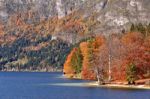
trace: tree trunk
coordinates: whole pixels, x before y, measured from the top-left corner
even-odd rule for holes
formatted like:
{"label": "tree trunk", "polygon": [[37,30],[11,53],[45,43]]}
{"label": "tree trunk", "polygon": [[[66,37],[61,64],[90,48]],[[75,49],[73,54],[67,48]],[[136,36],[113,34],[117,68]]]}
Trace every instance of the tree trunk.
{"label": "tree trunk", "polygon": [[100,77],[100,72],[98,68],[96,68],[96,74],[98,85],[103,85],[104,84],[103,79],[104,78]]}
{"label": "tree trunk", "polygon": [[111,79],[111,55],[109,55],[109,65],[108,63],[109,67],[109,71],[107,72],[109,72],[109,76],[108,80],[110,83]]}

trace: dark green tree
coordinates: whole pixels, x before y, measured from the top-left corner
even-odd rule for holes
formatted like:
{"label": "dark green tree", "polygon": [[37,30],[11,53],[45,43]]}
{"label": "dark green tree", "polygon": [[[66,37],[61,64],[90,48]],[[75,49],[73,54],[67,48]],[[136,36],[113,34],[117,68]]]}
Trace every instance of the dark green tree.
{"label": "dark green tree", "polygon": [[128,84],[135,84],[135,81],[137,78],[136,74],[137,70],[136,65],[132,63],[130,63],[127,67],[126,74],[126,78],[128,82]]}
{"label": "dark green tree", "polygon": [[139,23],[137,26],[138,32],[142,33],[145,37],[146,35],[146,30],[144,26],[143,27],[142,23]]}
{"label": "dark green tree", "polygon": [[146,28],[146,36],[150,36],[150,23],[149,23]]}
{"label": "dark green tree", "polygon": [[73,56],[72,55],[71,63],[74,69],[77,74],[81,72],[82,67],[82,63],[83,57],[81,54],[80,48],[76,48],[76,50]]}
{"label": "dark green tree", "polygon": [[131,33],[132,32],[136,31],[136,27],[132,22],[132,24],[130,28]]}

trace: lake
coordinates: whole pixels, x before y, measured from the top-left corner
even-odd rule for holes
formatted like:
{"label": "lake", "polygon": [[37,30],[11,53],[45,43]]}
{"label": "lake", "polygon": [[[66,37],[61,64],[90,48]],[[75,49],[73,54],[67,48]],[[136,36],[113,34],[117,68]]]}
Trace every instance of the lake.
{"label": "lake", "polygon": [[74,80],[66,79],[62,77],[62,73],[39,73],[21,72],[0,72],[0,99],[150,99],[150,90],[136,90],[114,89],[104,88],[90,87],[80,86],[81,83],[87,82],[88,81],[78,80]]}

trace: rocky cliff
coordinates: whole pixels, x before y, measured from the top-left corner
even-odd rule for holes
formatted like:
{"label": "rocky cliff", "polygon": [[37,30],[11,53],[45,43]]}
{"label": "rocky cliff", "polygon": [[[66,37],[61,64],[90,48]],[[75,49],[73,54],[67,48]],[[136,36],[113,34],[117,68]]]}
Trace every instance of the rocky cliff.
{"label": "rocky cliff", "polygon": [[100,22],[101,23],[98,27],[97,25],[98,31],[97,29],[94,31],[99,32],[109,31],[107,30],[109,29],[112,33],[112,30],[117,31],[119,26],[119,28],[125,28],[130,25],[128,24],[135,23],[143,23],[145,24],[149,22],[150,14],[150,4],[149,0],[1,0],[0,3],[0,15],[2,20],[7,19],[12,15],[18,13],[34,13],[37,20],[38,22],[38,19],[43,18],[47,19],[51,17],[57,16],[60,18],[64,17],[69,14],[75,11],[76,11],[84,16],[84,18],[88,17],[94,14],[96,14],[96,20]]}

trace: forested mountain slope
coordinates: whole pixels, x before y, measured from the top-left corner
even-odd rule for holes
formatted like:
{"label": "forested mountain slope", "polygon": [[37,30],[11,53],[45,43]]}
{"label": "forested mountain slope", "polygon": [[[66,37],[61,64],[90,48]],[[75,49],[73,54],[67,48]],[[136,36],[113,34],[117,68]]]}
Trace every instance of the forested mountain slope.
{"label": "forested mountain slope", "polygon": [[51,67],[56,66],[61,67],[65,60],[66,56],[70,51],[72,47],[84,39],[91,37],[89,36],[102,35],[100,34],[108,35],[111,33],[120,33],[128,31],[132,24],[137,24],[141,23],[144,25],[148,25],[150,16],[150,4],[149,0],[0,0],[0,64],[1,68],[5,70],[7,68],[12,70],[12,68],[27,69],[35,70],[47,67]]}

